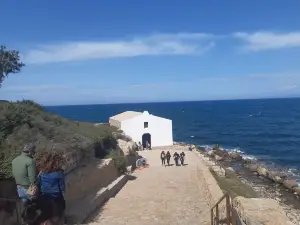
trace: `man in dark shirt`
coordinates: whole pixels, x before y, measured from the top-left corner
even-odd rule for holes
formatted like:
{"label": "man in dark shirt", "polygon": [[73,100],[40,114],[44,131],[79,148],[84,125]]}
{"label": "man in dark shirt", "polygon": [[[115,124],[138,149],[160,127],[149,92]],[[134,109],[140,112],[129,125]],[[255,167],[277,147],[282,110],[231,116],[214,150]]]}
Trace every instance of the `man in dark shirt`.
{"label": "man in dark shirt", "polygon": [[181,154],[180,152],[180,158],[181,164],[183,167],[185,158],[185,154],[183,151]]}
{"label": "man in dark shirt", "polygon": [[179,165],[178,161],[180,156],[179,155],[176,151],[173,156],[175,163],[176,166],[180,166]]}

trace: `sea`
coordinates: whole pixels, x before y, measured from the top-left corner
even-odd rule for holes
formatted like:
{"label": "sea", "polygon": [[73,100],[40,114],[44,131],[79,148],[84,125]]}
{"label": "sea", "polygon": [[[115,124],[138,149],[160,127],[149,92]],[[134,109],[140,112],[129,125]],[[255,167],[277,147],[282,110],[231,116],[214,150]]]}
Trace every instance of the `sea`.
{"label": "sea", "polygon": [[291,174],[299,178],[300,164],[300,98],[291,98],[289,99],[266,99],[244,100],[205,101],[183,102],[153,103],[121,104],[89,105],[55,106],[49,106],[45,108],[52,112],[73,120],[95,123],[108,122],[109,117],[125,111],[148,111],[152,114],[173,120],[173,133],[174,141],[198,145],[210,150],[215,144],[219,144],[224,150],[240,152],[244,158],[248,158],[254,160],[258,160],[270,167],[284,168]]}

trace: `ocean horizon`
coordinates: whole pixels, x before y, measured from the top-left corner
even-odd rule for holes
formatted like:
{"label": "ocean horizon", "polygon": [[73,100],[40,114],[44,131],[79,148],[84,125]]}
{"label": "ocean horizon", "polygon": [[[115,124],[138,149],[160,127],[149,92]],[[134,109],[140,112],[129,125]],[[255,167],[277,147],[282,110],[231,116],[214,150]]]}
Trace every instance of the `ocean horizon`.
{"label": "ocean horizon", "polygon": [[261,160],[269,166],[283,166],[293,173],[298,174],[300,167],[300,98],[271,98],[267,99],[220,100],[218,100],[174,102],[136,103],[85,105],[45,106],[45,108],[54,113],[73,120],[95,123],[108,122],[109,117],[128,110],[135,111],[148,111],[152,114],[173,120],[173,133],[174,141],[179,142],[183,142],[209,148],[216,144],[229,151],[238,151],[245,157]]}

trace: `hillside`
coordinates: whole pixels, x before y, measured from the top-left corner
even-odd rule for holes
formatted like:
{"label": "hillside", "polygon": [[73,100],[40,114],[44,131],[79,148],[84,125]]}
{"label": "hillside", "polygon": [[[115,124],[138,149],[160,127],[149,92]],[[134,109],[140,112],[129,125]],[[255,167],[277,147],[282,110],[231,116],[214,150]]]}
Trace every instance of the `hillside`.
{"label": "hillside", "polygon": [[115,149],[117,144],[116,140],[113,136],[111,127],[105,124],[95,127],[93,124],[73,121],[58,116],[47,111],[41,106],[31,101],[26,100],[19,102],[10,102],[0,101],[0,178],[11,178],[11,160],[21,152],[25,144],[36,142],[37,148],[37,160],[46,151],[58,151],[72,158],[77,157],[76,160],[86,157],[93,157],[102,158],[108,155],[111,149]]}

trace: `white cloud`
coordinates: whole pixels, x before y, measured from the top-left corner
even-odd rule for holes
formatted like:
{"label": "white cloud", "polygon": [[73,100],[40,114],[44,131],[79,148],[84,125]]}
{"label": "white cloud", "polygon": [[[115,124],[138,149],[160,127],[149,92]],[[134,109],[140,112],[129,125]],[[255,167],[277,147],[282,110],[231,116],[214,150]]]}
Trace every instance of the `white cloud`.
{"label": "white cloud", "polygon": [[95,42],[68,42],[59,44],[47,45],[41,46],[30,50],[23,55],[25,63],[41,63],[62,62],[109,58],[124,57],[130,57],[152,55],[186,55],[202,53],[214,47],[213,35],[202,33],[178,33],[176,34],[157,34],[148,36],[132,38],[131,40],[103,41]]}
{"label": "white cloud", "polygon": [[259,51],[277,49],[283,48],[300,47],[300,32],[279,33],[269,32],[259,32],[251,33],[240,32],[232,34],[234,38],[239,39],[245,42],[247,44],[243,47],[248,51]]}
{"label": "white cloud", "polygon": [[298,89],[298,86],[296,85],[288,85],[280,87],[280,89],[278,90],[283,91],[290,91]]}

